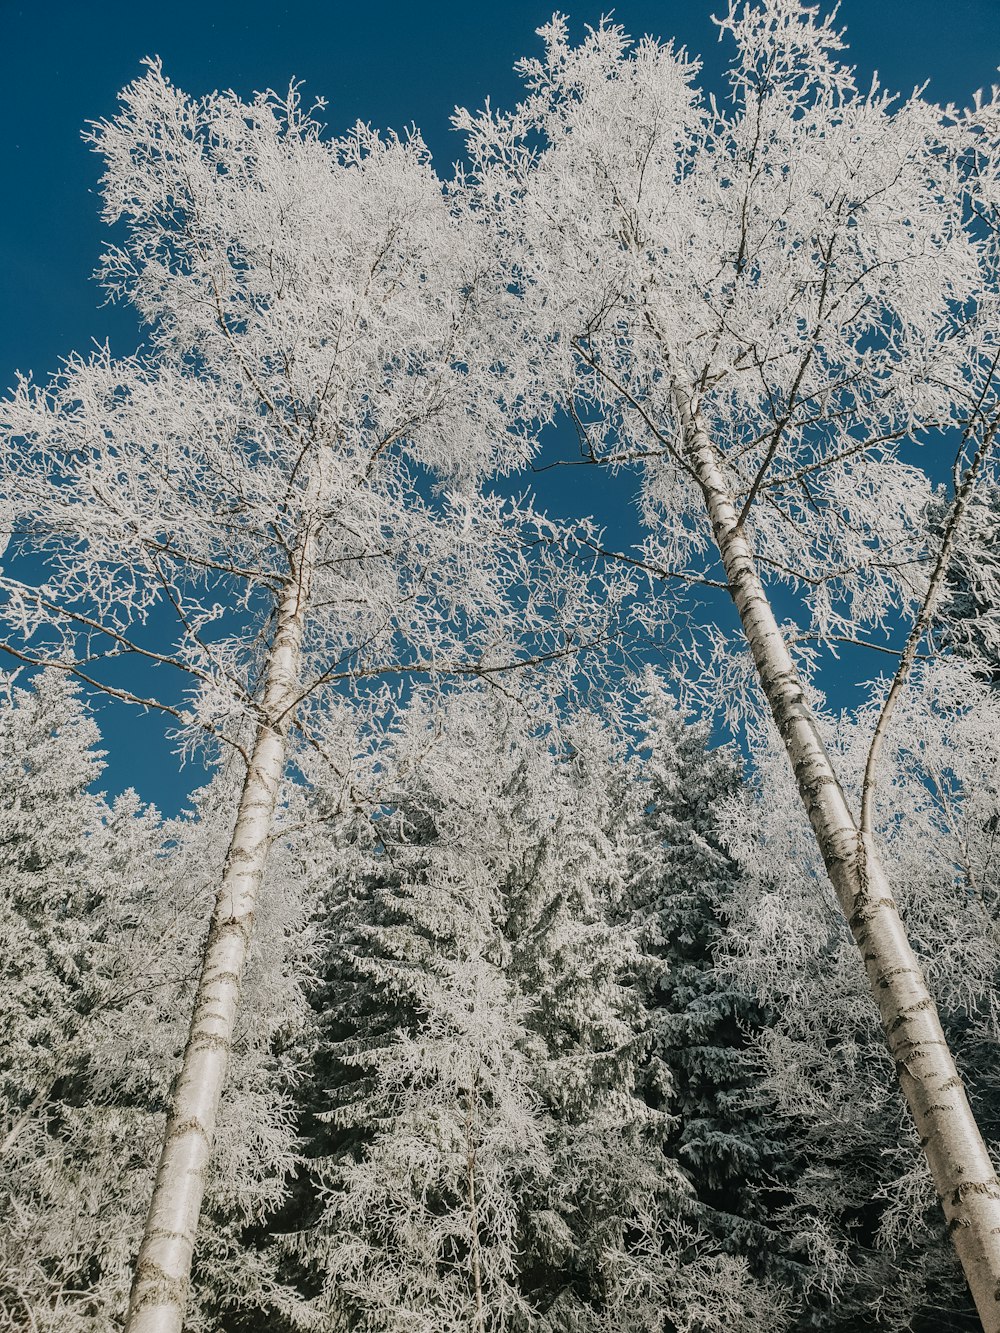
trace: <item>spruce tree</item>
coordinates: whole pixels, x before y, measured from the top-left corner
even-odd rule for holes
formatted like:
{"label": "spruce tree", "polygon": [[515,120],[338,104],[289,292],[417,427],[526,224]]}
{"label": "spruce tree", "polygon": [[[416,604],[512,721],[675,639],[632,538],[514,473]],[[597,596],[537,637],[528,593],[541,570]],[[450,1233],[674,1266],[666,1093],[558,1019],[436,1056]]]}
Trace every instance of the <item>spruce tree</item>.
{"label": "spruce tree", "polygon": [[[482,746],[489,709],[478,691],[451,701],[442,724],[431,704],[417,698],[409,708],[385,762],[386,797],[366,847],[360,836],[341,865],[336,930],[323,984],[316,993],[319,1033],[311,1090],[305,1096],[314,1130],[312,1175],[320,1201],[297,1239],[297,1254],[319,1290],[314,1303],[327,1326],[377,1330],[481,1330],[514,1327],[527,1316],[517,1274],[520,1193],[527,1177],[548,1171],[526,1043],[526,1003],[510,976],[503,875],[512,828],[498,790],[497,749]],[[435,745],[435,733],[443,724],[447,735]]]}
{"label": "spruce tree", "polygon": [[616,1319],[634,1320],[636,1312],[622,1309],[624,1274],[637,1281],[648,1262],[661,1204],[673,1205],[684,1188],[673,1163],[659,1152],[660,1116],[637,1095],[637,1077],[643,1044],[642,1015],[628,984],[638,958],[636,935],[619,910],[631,842],[617,817],[627,784],[620,746],[594,716],[580,712],[566,719],[540,764],[524,752],[507,785],[521,846],[510,868],[507,892],[513,971],[524,994],[534,1000],[529,1016],[529,1040],[552,1167],[528,1196],[525,1217],[525,1281],[545,1321],[540,1327],[568,1330],[613,1327]]}
{"label": "spruce tree", "polygon": [[677,1160],[693,1190],[685,1213],[692,1224],[718,1241],[726,1253],[754,1258],[756,1271],[774,1271],[768,1215],[787,1163],[778,1125],[750,1109],[753,1072],[746,1055],[753,1036],[769,1022],[769,1015],[733,970],[719,966],[730,902],[742,870],[724,845],[723,809],[738,799],[742,783],[742,763],[730,748],[711,748],[709,725],[688,719],[656,674],[649,669],[644,677],[637,724],[636,789],[633,797],[635,840],[625,901],[638,926],[644,957],[638,988],[648,1015],[648,1046],[642,1082],[647,1102],[665,1111],[664,1151]]}
{"label": "spruce tree", "polygon": [[[938,647],[973,665],[976,676],[983,682],[1000,689],[1000,529],[1000,486],[995,484],[970,497],[963,524],[956,536],[945,574],[943,593],[935,612],[934,637]],[[948,518],[948,507],[940,496],[927,506],[928,524],[932,537],[940,539]]]}
{"label": "spruce tree", "polygon": [[538,1333],[674,1333],[678,1330],[782,1327],[767,1287],[752,1281],[746,1264],[688,1222],[690,1184],[664,1149],[667,1118],[641,1094],[647,1022],[632,981],[641,962],[635,929],[621,902],[636,836],[627,819],[630,777],[620,742],[591,715],[557,719],[536,699],[532,710],[480,689],[414,699],[385,758],[383,803],[367,848],[356,834],[341,835],[339,900],[337,933],[315,1002],[319,1034],[303,1126],[315,1154],[312,1204],[304,1191],[298,1233],[291,1245],[321,1327],[371,1330],[464,1329]]}
{"label": "spruce tree", "polygon": [[161,837],[158,818],[126,796],[112,809],[91,788],[103,768],[97,725],[65,678],[52,671],[37,678],[31,691],[6,678],[0,710],[0,772],[4,788],[0,821],[0,1022],[4,1035],[0,1066],[2,1125],[0,1194],[0,1323],[61,1333],[109,1326],[129,1288],[129,1237],[134,1237],[149,1179],[145,1116],[132,1095],[143,1080],[143,1067],[119,1063],[123,1044],[110,1039],[119,1009],[137,980],[121,970],[128,932],[142,927],[133,914],[137,856],[155,860]]}

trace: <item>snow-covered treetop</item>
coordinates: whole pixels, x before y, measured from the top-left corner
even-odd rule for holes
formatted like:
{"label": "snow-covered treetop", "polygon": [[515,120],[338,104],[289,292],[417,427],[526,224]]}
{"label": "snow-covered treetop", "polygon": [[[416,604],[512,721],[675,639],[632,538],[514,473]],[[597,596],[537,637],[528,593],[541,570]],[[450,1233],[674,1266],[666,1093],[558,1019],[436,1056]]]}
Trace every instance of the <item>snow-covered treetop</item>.
{"label": "snow-covered treetop", "polygon": [[885,625],[923,593],[928,475],[899,452],[900,441],[937,441],[940,429],[967,424],[991,374],[996,334],[980,312],[995,305],[995,266],[970,208],[970,124],[928,102],[919,90],[897,99],[877,84],[861,89],[841,56],[845,42],[827,18],[793,0],[734,3],[717,25],[734,48],[728,102],[698,94],[698,66],[685,53],[647,38],[634,44],[607,20],[574,46],[559,15],[543,29],[544,55],[520,64],[528,92],[513,112],[458,113],[473,161],[468,184],[518,301],[501,302],[510,342],[533,348],[536,380],[551,402],[574,403],[584,458],[644,466],[643,508],[651,529],[646,557],[661,568],[717,579],[703,502],[683,455],[680,398],[706,424],[765,572],[807,595],[812,629],[829,638]]}
{"label": "snow-covered treetop", "polygon": [[510,466],[519,459],[511,432],[517,417],[502,413],[480,374],[494,359],[473,314],[484,275],[474,236],[451,211],[419,133],[383,135],[361,123],[341,138],[324,137],[314,112],[305,111],[295,86],[282,98],[269,91],[245,102],[229,91],[194,99],[172,87],[154,61],[144,76],[123,90],[121,114],[92,128],[91,141],[106,159],[104,220],[127,223],[126,244],[107,248],[100,273],[111,294],[131,299],[149,326],[159,362],[186,371],[193,361],[200,377],[240,386],[257,416],[277,415],[296,424],[285,446],[300,449],[313,436],[366,470],[397,439],[425,463],[449,475]]}
{"label": "snow-covered treetop", "polygon": [[[345,681],[449,669],[488,674],[523,659],[600,638],[603,610],[585,610],[576,572],[556,573],[561,557],[536,515],[476,491],[473,482],[524,460],[528,426],[511,372],[496,358],[480,307],[492,278],[478,233],[448,199],[419,137],[380,136],[365,125],[328,139],[293,87],[287,95],[186,97],[154,63],[123,92],[120,115],[93,127],[90,138],[105,157],[105,217],[124,224],[125,239],[105,252],[101,275],[111,294],[134,302],[148,329],[148,347],[131,358],[76,357],[44,388],[24,378],[0,409],[0,511],[12,515],[3,603],[9,644],[30,662],[61,661],[108,685],[104,659],[128,654],[193,676],[197,703],[182,719],[233,735],[252,710],[277,597],[296,580],[307,590],[302,696]],[[164,690],[152,701],[172,705],[178,691]]]}

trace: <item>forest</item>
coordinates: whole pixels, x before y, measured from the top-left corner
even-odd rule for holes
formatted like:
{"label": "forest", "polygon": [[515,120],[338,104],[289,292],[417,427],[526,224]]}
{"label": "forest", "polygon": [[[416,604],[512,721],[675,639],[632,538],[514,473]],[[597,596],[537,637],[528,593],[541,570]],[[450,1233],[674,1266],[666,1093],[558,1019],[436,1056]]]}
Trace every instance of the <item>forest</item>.
{"label": "forest", "polygon": [[[182,92],[155,57],[84,136],[103,162],[102,291],[142,321],[143,345],[124,357],[100,343],[44,380],[21,374],[0,408],[0,1328],[56,1333],[924,1333],[1000,1328],[1000,87],[956,107],[858,80],[837,17],[793,0],[734,0],[714,22],[728,65],[722,97],[684,46],[553,15],[518,68],[521,100],[454,111],[463,159],[443,173],[417,130],[333,129],[304,92]],[[204,776],[178,815],[107,785],[110,708],[161,718],[180,766]],[[582,507],[567,519],[539,498],[580,471],[635,510],[638,540],[622,540]]]}

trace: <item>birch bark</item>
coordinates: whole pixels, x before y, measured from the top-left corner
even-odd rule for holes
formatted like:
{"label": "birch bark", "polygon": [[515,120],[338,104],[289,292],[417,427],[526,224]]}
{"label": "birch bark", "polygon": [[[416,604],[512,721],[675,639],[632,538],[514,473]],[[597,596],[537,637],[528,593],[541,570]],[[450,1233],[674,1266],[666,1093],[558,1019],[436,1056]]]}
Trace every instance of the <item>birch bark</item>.
{"label": "birch bark", "polygon": [[470,1217],[470,1247],[475,1307],[475,1323],[476,1333],[485,1333],[478,1209],[476,1183],[477,1150],[473,1139],[474,1117],[478,1119],[478,1074],[471,1093],[468,1112],[465,1121],[467,1182]]}
{"label": "birch bark", "polygon": [[887,875],[870,835],[859,831],[808,704],[800,677],[785,643],[757,571],[753,550],[739,522],[739,513],[693,394],[676,390],[686,459],[701,489],[715,539],[760,682],[786,750],[825,865],[862,957],[903,1093],[912,1114],[952,1238],[986,1333],[1000,1333],[1000,1185],[942,1031],[939,1015],[903,926]]}
{"label": "birch bark", "polygon": [[279,602],[275,635],[270,651],[261,714],[207,940],[191,1023],[134,1276],[125,1333],[180,1333],[185,1319],[192,1257],[222,1092],[225,1084],[241,985],[286,757],[287,737],[300,687],[300,659],[310,578],[310,542],[305,540]]}

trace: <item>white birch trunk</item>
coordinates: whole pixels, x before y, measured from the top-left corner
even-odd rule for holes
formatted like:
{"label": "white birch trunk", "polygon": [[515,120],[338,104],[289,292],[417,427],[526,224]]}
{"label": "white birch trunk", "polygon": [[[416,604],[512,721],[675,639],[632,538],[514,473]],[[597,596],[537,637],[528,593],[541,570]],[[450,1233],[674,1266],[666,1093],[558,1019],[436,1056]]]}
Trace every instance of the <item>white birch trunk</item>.
{"label": "white birch trunk", "polygon": [[901,921],[887,875],[870,837],[861,837],[805,696],[802,683],[770,606],[717,453],[691,396],[677,391],[686,458],[701,487],[723,565],[763,689],[784,744],[829,876],[862,957],[903,1093],[913,1116],[945,1217],[986,1333],[1000,1333],[1000,1185],[945,1039],[937,1010]]}
{"label": "white birch trunk", "polygon": [[132,1287],[125,1333],[180,1333],[186,1312],[192,1255],[222,1091],[226,1079],[243,972],[252,933],[260,884],[266,863],[278,795],[285,764],[287,733],[300,687],[300,660],[309,578],[308,560],[304,554],[279,601],[275,637],[270,651],[262,707],[262,722],[258,727],[207,940],[193,1014]]}
{"label": "white birch trunk", "polygon": [[470,1218],[470,1250],[475,1308],[475,1333],[485,1333],[478,1209],[476,1183],[477,1152],[473,1137],[474,1122],[477,1127],[479,1105],[478,1075],[470,1096],[470,1103],[465,1122],[467,1183]]}

